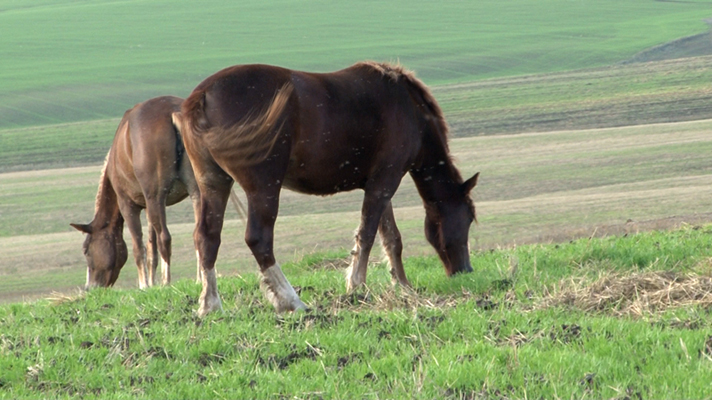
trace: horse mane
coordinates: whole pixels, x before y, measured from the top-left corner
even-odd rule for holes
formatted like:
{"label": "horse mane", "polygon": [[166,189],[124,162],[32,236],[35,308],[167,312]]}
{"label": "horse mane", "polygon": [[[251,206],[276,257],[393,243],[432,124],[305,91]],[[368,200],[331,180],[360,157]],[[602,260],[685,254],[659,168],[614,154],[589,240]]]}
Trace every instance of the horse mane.
{"label": "horse mane", "polygon": [[370,61],[356,63],[353,67],[359,67],[369,69],[378,73],[395,83],[402,83],[406,85],[417,107],[421,108],[424,112],[426,118],[434,124],[436,134],[434,138],[444,151],[448,161],[448,165],[450,172],[457,183],[462,183],[463,180],[459,172],[455,167],[448,146],[449,127],[444,117],[442,110],[429,89],[423,82],[416,77],[414,72],[407,69],[400,64],[382,63]]}
{"label": "horse mane", "polygon": [[370,69],[379,73],[385,77],[396,83],[401,82],[405,83],[412,95],[415,95],[417,105],[425,109],[426,115],[434,121],[437,128],[437,132],[440,137],[445,148],[448,148],[447,143],[449,128],[443,114],[442,110],[429,89],[424,83],[415,76],[415,72],[407,69],[401,65],[382,62],[369,61],[365,61],[354,64],[354,67],[361,67]]}

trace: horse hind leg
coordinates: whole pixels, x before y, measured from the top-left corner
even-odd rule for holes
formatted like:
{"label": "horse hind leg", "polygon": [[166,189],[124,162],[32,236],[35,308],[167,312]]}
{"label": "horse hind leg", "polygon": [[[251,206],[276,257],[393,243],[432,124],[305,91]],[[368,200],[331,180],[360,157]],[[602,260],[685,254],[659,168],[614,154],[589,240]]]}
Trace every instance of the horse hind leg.
{"label": "horse hind leg", "polygon": [[194,232],[194,237],[196,252],[199,257],[198,263],[201,270],[198,274],[203,287],[199,299],[198,316],[202,317],[214,311],[222,310],[222,306],[217,287],[217,278],[215,268],[215,264],[221,240],[221,234],[225,210],[229,194],[230,184],[227,180],[221,184],[212,184],[208,187],[201,187],[201,198],[198,219]]}
{"label": "horse hind leg", "polygon": [[399,284],[406,287],[412,287],[407,278],[403,267],[402,258],[402,250],[403,248],[401,236],[396,224],[391,202],[389,202],[381,217],[379,225],[379,230],[382,246],[385,252],[389,262],[391,277],[393,284]]}
{"label": "horse hind leg", "polygon": [[[190,197],[194,213],[194,218],[196,226],[198,224],[200,212],[200,202],[201,200],[199,188],[190,162],[187,156],[183,157],[183,158],[180,170],[180,177],[187,189]],[[200,254],[196,245],[194,242],[195,247],[196,261],[196,283],[203,283],[203,278],[202,269],[200,263]]]}
{"label": "horse hind leg", "polygon": [[150,226],[155,232],[156,241],[158,245],[158,251],[161,257],[161,285],[169,285],[171,280],[170,271],[170,267],[172,238],[166,224],[165,203],[165,199],[161,197],[155,199],[147,200],[147,217]]}
{"label": "horse hind leg", "polygon": [[275,259],[273,251],[273,237],[275,218],[278,209],[279,191],[275,192],[248,195],[248,214],[247,227],[245,239],[260,267],[261,277],[260,286],[266,298],[275,308],[277,312],[294,311],[307,308],[285,276]]}
{"label": "horse hind leg", "polygon": [[265,296],[275,308],[278,313],[306,309],[307,307],[301,300],[292,286],[283,273],[279,264],[275,264],[261,271],[261,277],[260,286]]}

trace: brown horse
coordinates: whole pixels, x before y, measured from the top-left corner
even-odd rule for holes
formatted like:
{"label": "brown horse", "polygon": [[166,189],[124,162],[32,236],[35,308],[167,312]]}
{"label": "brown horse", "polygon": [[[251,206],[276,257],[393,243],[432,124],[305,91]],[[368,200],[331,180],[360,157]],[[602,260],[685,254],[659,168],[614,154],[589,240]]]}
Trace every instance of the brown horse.
{"label": "brown horse", "polygon": [[[76,229],[87,234],[83,247],[88,265],[86,287],[108,287],[114,284],[127,259],[127,250],[123,235],[123,226],[125,220],[133,239],[133,251],[138,271],[139,288],[156,284],[157,252],[161,255],[162,284],[170,284],[171,236],[167,228],[165,206],[177,203],[190,196],[197,216],[200,197],[197,184],[188,158],[185,154],[181,137],[171,120],[171,114],[179,110],[183,100],[176,97],[166,96],[152,99],[136,105],[125,113],[119,125],[111,148],[106,158],[97,193],[94,220],[88,224],[70,224]],[[149,236],[148,247],[148,256],[143,242],[140,215],[141,209],[146,209]]]}
{"label": "brown horse", "polygon": [[364,189],[361,221],[347,278],[347,290],[365,282],[368,258],[377,230],[389,260],[393,281],[409,286],[401,261],[402,241],[394,217],[391,200],[406,172],[410,173],[424,202],[426,238],[437,251],[448,275],[472,271],[469,258],[468,232],[475,217],[475,208],[469,193],[477,183],[478,173],[465,182],[451,160],[447,143],[447,125],[439,106],[425,85],[400,66],[366,62],[332,73],[307,73],[266,65],[233,66],[218,72],[200,83],[182,105],[181,114],[174,114],[174,122],[181,127],[187,152],[193,165],[202,196],[201,206],[194,236],[204,270],[199,314],[204,315],[221,307],[213,268],[216,260],[226,204],[233,181],[237,181],[247,193],[248,213],[246,241],[261,269],[263,291],[278,311],[293,310],[305,307],[283,274],[273,255],[273,230],[278,211],[279,194],[282,187],[309,194],[326,195],[357,189]]}

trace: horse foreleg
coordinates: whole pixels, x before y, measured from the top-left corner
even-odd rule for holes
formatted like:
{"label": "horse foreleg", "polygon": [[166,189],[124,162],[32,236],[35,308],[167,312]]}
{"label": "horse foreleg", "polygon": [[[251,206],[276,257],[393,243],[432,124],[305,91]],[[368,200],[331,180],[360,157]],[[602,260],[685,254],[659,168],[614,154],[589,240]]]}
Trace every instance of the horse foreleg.
{"label": "horse foreleg", "polygon": [[355,242],[355,246],[351,253],[352,257],[351,265],[347,270],[346,285],[349,292],[357,287],[365,283],[366,279],[369,256],[372,247],[382,214],[386,206],[390,202],[390,197],[387,198],[381,197],[380,192],[375,194],[367,190],[365,194],[362,209],[361,223],[357,231]]}
{"label": "horse foreleg", "polygon": [[407,278],[403,267],[402,258],[402,250],[403,248],[401,236],[396,224],[391,202],[389,201],[381,217],[378,230],[380,235],[382,246],[387,256],[389,261],[391,277],[393,284],[400,284],[407,287],[411,286]]}
{"label": "horse foreleg", "polygon": [[221,233],[225,210],[229,194],[230,185],[223,187],[200,188],[202,193],[199,216],[194,233],[194,238],[201,268],[201,280],[203,288],[199,300],[198,315],[202,317],[211,312],[223,309],[218,292],[215,265],[221,240]]}

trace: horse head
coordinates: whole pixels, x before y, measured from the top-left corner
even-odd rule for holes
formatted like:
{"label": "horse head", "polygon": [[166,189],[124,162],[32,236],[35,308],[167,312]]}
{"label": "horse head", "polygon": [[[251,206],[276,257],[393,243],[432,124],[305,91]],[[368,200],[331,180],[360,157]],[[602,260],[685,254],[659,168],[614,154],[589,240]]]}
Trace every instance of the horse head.
{"label": "horse head", "polygon": [[87,277],[85,289],[88,290],[95,287],[108,287],[113,286],[119,275],[121,269],[127,261],[128,253],[126,244],[123,238],[122,229],[122,223],[116,224],[112,226],[95,227],[93,223],[88,224],[69,224],[74,228],[86,234],[86,236],[83,246],[83,252],[87,261]]}
{"label": "horse head", "polygon": [[448,276],[459,273],[472,272],[469,255],[469,244],[468,240],[470,225],[476,220],[475,207],[470,195],[471,190],[476,186],[479,174],[478,173],[460,185],[455,194],[446,200],[426,206],[425,231],[426,239],[435,249],[444,265]]}

